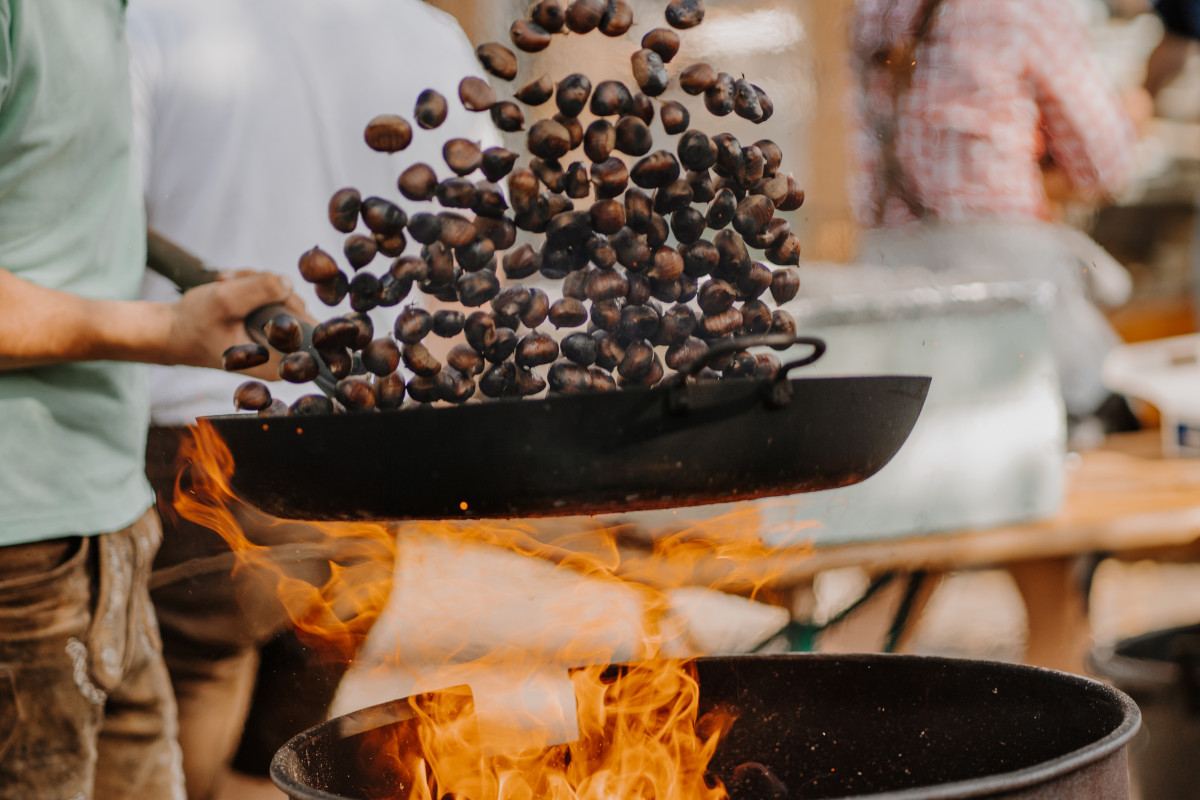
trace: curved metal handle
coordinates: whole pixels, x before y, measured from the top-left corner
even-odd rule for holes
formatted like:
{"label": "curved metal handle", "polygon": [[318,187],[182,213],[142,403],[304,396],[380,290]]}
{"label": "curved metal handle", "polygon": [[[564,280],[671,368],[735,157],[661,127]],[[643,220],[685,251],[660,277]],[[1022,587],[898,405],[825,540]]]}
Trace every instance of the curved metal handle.
{"label": "curved metal handle", "polygon": [[756,346],[771,346],[776,347],[797,344],[812,346],[813,350],[808,356],[789,362],[781,367],[768,390],[768,403],[777,406],[785,406],[790,398],[790,386],[787,382],[787,374],[793,369],[813,363],[823,356],[827,348],[825,341],[816,337],[798,336],[788,333],[770,333],[720,340],[698,358],[677,372],[668,388],[667,397],[668,410],[674,413],[685,411],[690,405],[687,379],[697,374],[716,358]]}
{"label": "curved metal handle", "polygon": [[768,333],[720,340],[709,347],[704,354],[677,372],[674,381],[681,386],[689,378],[697,374],[716,358],[756,346],[770,346],[774,347],[800,344],[814,346],[814,352],[804,359],[788,363],[787,370],[814,362],[824,354],[827,346],[823,340],[813,337],[801,337],[788,333]]}
{"label": "curved metal handle", "polygon": [[817,337],[794,337],[794,344],[808,345],[813,347],[813,352],[806,357],[788,362],[782,365],[777,375],[776,380],[784,379],[791,370],[812,364],[823,356],[827,348],[825,341]]}

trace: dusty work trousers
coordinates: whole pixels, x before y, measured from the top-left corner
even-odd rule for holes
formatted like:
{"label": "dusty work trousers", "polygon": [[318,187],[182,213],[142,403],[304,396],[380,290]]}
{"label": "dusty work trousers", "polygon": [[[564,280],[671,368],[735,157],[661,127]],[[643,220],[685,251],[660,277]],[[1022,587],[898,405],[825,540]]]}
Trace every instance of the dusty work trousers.
{"label": "dusty work trousers", "polygon": [[343,652],[325,647],[311,636],[302,642],[293,631],[288,611],[277,596],[281,576],[320,587],[329,577],[332,564],[368,564],[364,579],[389,588],[393,565],[392,552],[380,543],[358,539],[339,539],[316,525],[273,518],[241,503],[230,502],[230,519],[260,550],[254,564],[241,563],[220,534],[180,516],[172,506],[177,478],[185,488],[190,485],[187,465],[178,460],[179,447],[190,433],[183,427],[152,427],[148,437],[147,474],[157,493],[165,538],[155,564],[152,595],[159,618],[166,661],[179,708],[180,735],[189,800],[211,798],[228,768],[254,777],[266,777],[273,754],[290,738],[325,719],[338,685],[350,662]]}
{"label": "dusty work trousers", "polygon": [[0,548],[0,798],[6,800],[123,800],[130,798],[183,799],[183,784],[176,730],[176,715],[146,582],[161,535],[157,514],[149,510],[137,523],[119,532]]}

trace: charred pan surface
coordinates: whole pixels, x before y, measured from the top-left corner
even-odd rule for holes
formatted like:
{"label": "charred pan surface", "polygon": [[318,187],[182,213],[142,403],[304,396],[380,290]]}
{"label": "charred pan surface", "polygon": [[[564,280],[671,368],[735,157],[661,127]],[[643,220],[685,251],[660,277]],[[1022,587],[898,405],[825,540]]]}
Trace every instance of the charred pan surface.
{"label": "charred pan surface", "polygon": [[319,520],[496,518],[563,515],[672,507],[836,488],[871,476],[891,459],[915,424],[929,386],[929,378],[881,377],[792,379],[792,400],[779,408],[764,399],[770,383],[751,379],[701,383],[689,387],[687,410],[671,411],[668,386],[530,400],[504,400],[445,408],[413,408],[402,414],[349,414],[302,418],[216,417],[209,420],[231,451],[234,462],[233,488],[249,503],[280,517]]}

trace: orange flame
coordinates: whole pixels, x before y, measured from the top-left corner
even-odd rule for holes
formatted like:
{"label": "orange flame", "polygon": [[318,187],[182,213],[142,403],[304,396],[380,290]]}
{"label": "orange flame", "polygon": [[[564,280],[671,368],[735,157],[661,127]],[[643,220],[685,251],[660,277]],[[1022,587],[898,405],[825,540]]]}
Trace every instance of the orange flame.
{"label": "orange flame", "polygon": [[[469,632],[439,629],[424,632],[443,641],[440,657],[448,663],[417,680],[409,702],[417,719],[415,734],[386,726],[371,737],[359,756],[371,778],[371,800],[439,800],[449,795],[466,800],[722,800],[726,790],[706,776],[707,764],[732,720],[716,715],[699,718],[699,687],[687,657],[704,654],[680,644],[679,623],[672,618],[674,590],[700,585],[757,598],[769,596],[777,550],[759,541],[757,513],[745,505],[724,516],[693,525],[677,519],[671,531],[651,534],[634,526],[583,518],[523,521],[382,523],[304,523],[353,556],[332,564],[329,580],[318,587],[277,571],[277,590],[299,632],[308,639],[323,641],[347,658],[354,656],[387,601],[397,539],[417,551],[419,542],[440,541],[450,547],[494,551],[529,560],[600,593],[606,604],[563,608],[563,616],[579,626],[577,637],[553,638],[554,652],[523,653],[511,642],[477,653],[467,643]],[[232,456],[211,425],[201,421],[183,455],[189,463],[177,486],[175,507],[182,516],[220,532],[240,558],[241,567],[273,569],[275,562],[243,532],[239,519],[254,514],[231,490]],[[543,731],[523,738],[484,729],[497,719],[484,713],[487,699],[479,693],[477,673],[502,671],[511,686],[555,670],[570,671],[570,738]],[[621,603],[637,608],[638,624],[617,631]],[[418,635],[395,645],[422,658],[426,644]],[[616,661],[632,662],[616,671],[608,665]]]}
{"label": "orange flame", "polygon": [[[181,473],[176,482],[174,508],[181,516],[219,533],[238,556],[238,569],[250,569],[274,577],[276,592],[299,636],[310,644],[348,660],[354,656],[385,605],[390,590],[396,540],[386,526],[373,523],[337,523],[314,528],[306,524],[290,552],[297,556],[329,554],[329,578],[320,586],[294,576],[281,567],[273,550],[251,540],[245,529],[290,525],[287,521],[276,520],[248,506],[235,495],[229,482],[234,470],[231,452],[209,422],[200,419],[180,448]],[[314,541],[314,531],[321,535]]]}

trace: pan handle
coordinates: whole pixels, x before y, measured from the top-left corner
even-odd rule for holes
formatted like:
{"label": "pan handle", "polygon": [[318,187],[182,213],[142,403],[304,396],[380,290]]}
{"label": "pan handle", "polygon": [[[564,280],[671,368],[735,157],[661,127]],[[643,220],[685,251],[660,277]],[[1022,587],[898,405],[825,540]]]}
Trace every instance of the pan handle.
{"label": "pan handle", "polygon": [[768,333],[722,340],[716,343],[697,359],[678,371],[668,388],[667,397],[668,409],[675,414],[686,411],[690,405],[688,389],[688,379],[696,375],[714,359],[752,347],[761,346],[783,347],[794,344],[811,346],[814,350],[803,358],[788,362],[781,367],[768,390],[768,402],[776,406],[786,405],[790,399],[790,385],[787,381],[787,375],[791,370],[813,363],[823,356],[827,348],[825,341],[817,337],[799,336],[789,333]]}
{"label": "pan handle", "polygon": [[[147,229],[147,265],[150,269],[168,279],[183,291],[217,280],[220,273],[209,268],[197,257],[152,229]],[[320,371],[314,382],[327,397],[336,400],[336,380],[312,345],[312,326],[303,320],[298,320],[303,333],[302,348],[315,357]],[[251,338],[260,344],[267,345],[264,329],[267,322],[277,314],[291,312],[281,304],[270,304],[252,312],[246,319],[246,329]]]}

